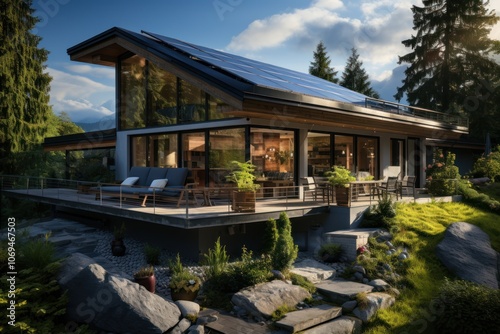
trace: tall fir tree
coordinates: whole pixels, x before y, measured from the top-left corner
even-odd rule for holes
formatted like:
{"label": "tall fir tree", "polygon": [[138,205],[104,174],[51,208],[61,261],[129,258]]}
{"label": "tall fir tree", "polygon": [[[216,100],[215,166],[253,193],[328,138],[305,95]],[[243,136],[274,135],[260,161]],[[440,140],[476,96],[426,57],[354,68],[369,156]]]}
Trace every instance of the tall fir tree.
{"label": "tall fir tree", "polygon": [[0,172],[9,173],[16,172],[9,168],[10,164],[7,160],[10,154],[29,150],[42,142],[46,132],[46,124],[53,113],[49,104],[50,76],[44,72],[49,51],[38,47],[41,38],[31,32],[39,20],[33,15],[32,0],[1,0],[0,5],[0,105],[1,112],[0,117],[0,155],[1,163]]}
{"label": "tall fir tree", "polygon": [[372,89],[370,81],[368,75],[363,67],[363,62],[359,60],[359,55],[356,48],[352,48],[350,57],[348,58],[346,66],[343,73],[340,81],[340,85],[347,88],[374,98],[379,99],[380,97],[378,93]]}
{"label": "tall fir tree", "polygon": [[471,130],[478,127],[476,116],[484,114],[483,110],[488,109],[486,105],[491,104],[494,99],[493,94],[485,99],[486,86],[497,83],[500,72],[500,65],[493,60],[492,55],[498,52],[499,42],[490,39],[488,35],[492,27],[499,19],[492,10],[487,9],[489,2],[481,0],[423,0],[423,7],[412,6],[414,28],[417,34],[401,42],[413,51],[399,58],[399,63],[405,63],[410,64],[405,72],[406,76],[394,97],[399,101],[405,96],[411,105],[447,112],[461,113],[466,111],[471,121]]}
{"label": "tall fir tree", "polygon": [[310,63],[309,72],[310,74],[329,81],[337,84],[339,80],[336,76],[338,72],[333,69],[335,68],[330,67],[330,59],[327,54],[326,49],[322,41],[317,45],[316,51],[313,54],[314,61]]}

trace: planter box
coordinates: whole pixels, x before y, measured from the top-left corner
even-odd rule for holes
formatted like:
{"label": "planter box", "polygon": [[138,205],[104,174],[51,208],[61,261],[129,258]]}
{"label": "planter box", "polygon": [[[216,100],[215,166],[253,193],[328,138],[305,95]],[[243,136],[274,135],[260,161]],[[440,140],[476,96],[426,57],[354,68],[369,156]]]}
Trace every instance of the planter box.
{"label": "planter box", "polygon": [[339,206],[345,206],[349,207],[351,204],[350,192],[351,188],[349,187],[342,187],[336,186],[335,188],[336,204]]}
{"label": "planter box", "polygon": [[255,212],[256,198],[256,193],[254,192],[242,192],[234,191],[233,193],[232,210],[236,212]]}

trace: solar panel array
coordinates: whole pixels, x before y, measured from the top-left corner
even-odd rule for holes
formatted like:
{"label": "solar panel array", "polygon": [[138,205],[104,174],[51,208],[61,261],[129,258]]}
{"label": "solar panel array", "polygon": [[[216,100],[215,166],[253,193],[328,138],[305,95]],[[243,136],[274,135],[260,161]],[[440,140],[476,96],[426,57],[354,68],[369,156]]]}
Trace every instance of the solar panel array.
{"label": "solar panel array", "polygon": [[364,104],[367,96],[353,91],[334,83],[319,78],[312,75],[291,70],[220,51],[188,43],[175,39],[149,32],[142,32],[166,44],[201,60],[215,67],[219,68],[258,86],[266,87],[283,91],[302,94],[339,101],[357,104]]}

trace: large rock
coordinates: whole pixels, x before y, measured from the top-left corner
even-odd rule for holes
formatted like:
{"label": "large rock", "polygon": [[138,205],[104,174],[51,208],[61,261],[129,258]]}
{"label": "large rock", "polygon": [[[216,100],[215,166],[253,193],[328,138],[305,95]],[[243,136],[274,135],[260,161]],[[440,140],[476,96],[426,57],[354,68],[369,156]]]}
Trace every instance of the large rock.
{"label": "large rock", "polygon": [[293,269],[291,269],[291,272],[302,276],[312,283],[318,283],[323,280],[328,279],[334,275],[335,275],[336,271],[332,268],[317,261],[313,259],[305,259],[295,263]]}
{"label": "large rock", "polygon": [[470,281],[486,286],[497,289],[499,288],[498,276],[498,253],[492,249],[489,236],[478,227],[469,223],[461,222],[450,224],[443,239],[437,246],[436,251],[438,257],[446,267],[462,279]]}
{"label": "large rock", "polygon": [[69,299],[67,310],[67,314],[74,322],[87,323],[101,330],[118,333],[162,333],[177,325],[181,315],[179,308],[174,304],[169,302],[157,295],[151,293],[138,284],[126,279],[110,274],[101,266],[82,254],[78,254],[67,258],[63,263],[61,275],[58,282],[67,290]]}
{"label": "large rock", "polygon": [[358,306],[353,311],[354,315],[360,319],[361,319],[363,323],[367,323],[377,312],[378,310],[387,308],[391,306],[395,303],[395,298],[389,294],[377,292],[373,292],[375,293],[370,293],[366,295],[367,301],[367,305],[362,308]]}
{"label": "large rock", "polygon": [[302,287],[285,283],[285,282],[279,280],[275,280],[270,282],[259,284],[242,290],[234,294],[231,300],[234,305],[244,309],[258,320],[262,320],[265,318],[270,318],[273,312],[281,306],[286,305],[292,307],[296,306],[300,302],[307,298],[311,297],[310,293]]}

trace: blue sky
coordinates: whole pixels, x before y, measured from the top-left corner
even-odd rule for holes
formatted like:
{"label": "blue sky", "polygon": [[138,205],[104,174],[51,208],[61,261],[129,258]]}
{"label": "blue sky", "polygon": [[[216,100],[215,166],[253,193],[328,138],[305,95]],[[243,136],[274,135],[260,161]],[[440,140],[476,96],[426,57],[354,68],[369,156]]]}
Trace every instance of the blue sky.
{"label": "blue sky", "polygon": [[[402,78],[402,70],[397,63],[398,57],[409,52],[400,42],[412,35],[412,17],[411,8],[413,4],[421,5],[421,0],[275,0],[146,0],[139,2],[112,0],[33,0],[34,13],[41,19],[34,32],[43,38],[40,46],[50,51],[47,69],[53,79],[51,86],[51,103],[56,113],[67,112],[74,121],[92,121],[114,114],[114,69],[70,61],[65,50],[114,26],[138,32],[145,30],[197,44],[307,73],[315,49],[320,40],[325,43],[331,62],[340,77],[352,47],[356,47],[375,89],[381,94],[382,98],[390,100]],[[493,28],[491,37],[500,41],[500,24]],[[489,8],[500,14],[500,1],[491,1]]]}

